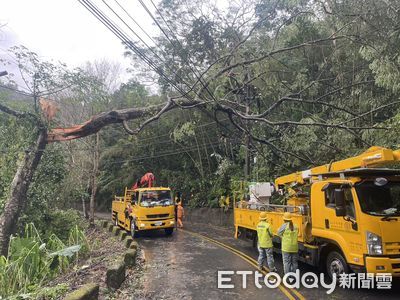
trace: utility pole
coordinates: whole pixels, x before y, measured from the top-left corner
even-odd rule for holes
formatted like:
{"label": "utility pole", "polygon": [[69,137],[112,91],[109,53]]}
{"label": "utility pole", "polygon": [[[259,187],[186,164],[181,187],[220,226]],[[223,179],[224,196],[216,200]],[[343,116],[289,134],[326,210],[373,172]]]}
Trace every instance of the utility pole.
{"label": "utility pole", "polygon": [[[250,138],[247,132],[245,134],[245,160],[244,171],[245,181],[248,181],[249,173],[250,173],[249,170],[249,152],[250,142]],[[246,115],[250,114],[249,113],[249,108],[248,99],[246,96]],[[248,131],[248,122],[246,119],[246,128]]]}
{"label": "utility pole", "polygon": [[256,170],[256,181],[259,182],[259,176],[258,178],[259,169],[258,165],[257,161],[258,163],[257,155],[255,155],[253,159],[254,167]]}
{"label": "utility pole", "polygon": [[[244,173],[245,181],[248,181],[250,172],[250,138],[249,134],[245,131],[245,158]],[[249,85],[246,85],[245,88],[244,97],[246,109],[245,108],[246,114],[247,115],[249,115],[250,111],[250,92]],[[249,122],[247,119],[245,122],[245,127],[248,132],[249,130]],[[244,80],[247,83],[249,75],[247,70]]]}

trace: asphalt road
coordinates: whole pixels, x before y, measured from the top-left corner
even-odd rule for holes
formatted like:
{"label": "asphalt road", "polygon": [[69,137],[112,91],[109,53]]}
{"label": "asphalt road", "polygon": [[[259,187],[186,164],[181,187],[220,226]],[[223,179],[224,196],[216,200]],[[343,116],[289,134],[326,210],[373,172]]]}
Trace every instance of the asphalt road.
{"label": "asphalt road", "polygon": [[146,266],[144,271],[143,288],[142,294],[149,299],[255,299],[266,299],[266,295],[269,299],[289,299],[280,289],[257,288],[254,283],[249,281],[247,288],[243,290],[241,276],[234,276],[231,283],[236,287],[232,289],[217,289],[217,270],[246,270],[255,271],[256,269],[240,257],[211,243],[182,231],[178,230],[171,237],[166,237],[162,231],[152,232],[139,238],[138,241],[145,256]]}
{"label": "asphalt road", "polygon": [[[345,289],[338,287],[329,295],[325,292],[328,290],[322,287],[309,289],[302,287],[298,290],[303,297],[307,299],[366,299],[370,300],[375,299],[400,299],[400,278],[393,278],[392,284],[392,288],[388,290],[376,289]],[[257,249],[253,248],[251,241],[247,240],[235,239],[233,231],[218,227],[201,224],[186,224],[188,229],[217,240],[223,243],[241,251],[255,259],[257,259],[258,253]],[[319,270],[306,264],[299,263],[301,274],[308,272],[312,272],[320,276]],[[275,263],[279,273],[283,275],[283,268],[281,256],[275,254]]]}
{"label": "asphalt road", "polygon": [[[223,247],[217,245],[201,236],[212,238],[244,253],[253,259],[257,259],[258,253],[252,246],[250,241],[234,239],[232,230],[203,224],[195,224],[185,223],[185,230],[178,230],[170,237],[165,236],[163,231],[153,231],[141,236],[137,240],[143,251],[146,261],[143,274],[142,299],[352,299],[400,299],[400,279],[394,277],[391,290],[371,289],[344,289],[337,286],[332,294],[328,295],[323,287],[308,289],[301,286],[296,294],[286,288],[278,288],[272,289],[267,287],[260,281],[262,288],[257,288],[254,283],[254,275],[249,275],[246,289],[242,288],[242,277],[238,275],[232,275],[233,289],[217,289],[217,270],[248,271],[254,272],[256,268],[242,257]],[[319,276],[318,270],[305,264],[300,263],[299,267],[302,274],[309,272],[315,273]],[[278,273],[283,274],[283,267],[280,255],[275,255],[275,261]],[[102,214],[97,217],[108,219],[109,215]],[[194,232],[202,236],[196,235],[189,232]]]}

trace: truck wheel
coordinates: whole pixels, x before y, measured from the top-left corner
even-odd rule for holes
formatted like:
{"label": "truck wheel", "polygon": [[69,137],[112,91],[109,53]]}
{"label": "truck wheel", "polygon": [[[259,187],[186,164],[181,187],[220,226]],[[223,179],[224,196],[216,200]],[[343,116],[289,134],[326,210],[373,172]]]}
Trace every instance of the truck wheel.
{"label": "truck wheel", "polygon": [[344,258],[339,252],[333,251],[332,252],[331,251],[327,257],[326,264],[327,273],[332,280],[332,278],[334,273],[339,278],[339,274],[346,273],[350,272],[347,264]]}
{"label": "truck wheel", "polygon": [[131,236],[133,239],[138,237],[139,235],[139,231],[138,233],[137,228],[135,224],[134,220],[131,220],[130,225],[130,232]]}
{"label": "truck wheel", "polygon": [[167,228],[163,229],[165,230],[165,234],[168,236],[172,235],[174,228],[173,227],[171,228]]}

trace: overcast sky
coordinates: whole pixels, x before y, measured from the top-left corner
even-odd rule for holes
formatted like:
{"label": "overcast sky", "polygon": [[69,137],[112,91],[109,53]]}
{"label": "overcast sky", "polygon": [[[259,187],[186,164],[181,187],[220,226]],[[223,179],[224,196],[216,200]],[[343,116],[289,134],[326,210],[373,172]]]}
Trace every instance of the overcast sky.
{"label": "overcast sky", "polygon": [[[58,60],[66,63],[72,67],[80,66],[87,61],[105,58],[111,61],[117,61],[128,67],[130,62],[123,57],[124,48],[118,39],[85,8],[76,0],[0,0],[0,25],[5,24],[0,30],[0,57],[5,57],[4,51],[10,46],[22,44],[38,54],[47,60]],[[117,0],[131,15],[138,22],[149,32],[157,33],[152,24],[151,19],[136,0]],[[101,0],[92,0],[98,5],[111,17],[113,12],[107,10]],[[106,0],[109,4],[118,9],[116,2],[112,0]],[[128,22],[130,18],[119,9],[119,13]],[[151,2],[145,0],[146,4],[151,8]],[[136,30],[136,26],[131,22],[130,26]]]}

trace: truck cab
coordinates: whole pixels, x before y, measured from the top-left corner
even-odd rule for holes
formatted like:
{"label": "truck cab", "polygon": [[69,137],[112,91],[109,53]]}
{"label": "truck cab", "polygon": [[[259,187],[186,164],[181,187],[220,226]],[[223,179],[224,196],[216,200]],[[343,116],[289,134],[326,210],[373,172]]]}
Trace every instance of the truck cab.
{"label": "truck cab", "polygon": [[131,232],[131,237],[135,238],[139,236],[141,232],[149,230],[164,229],[167,235],[171,235],[173,232],[175,224],[175,206],[170,188],[162,187],[145,187],[147,188],[125,189],[125,195],[122,197],[116,197],[112,203],[112,218],[115,224]]}
{"label": "truck cab", "polygon": [[364,168],[322,175],[322,180],[313,182],[311,189],[311,211],[312,233],[316,244],[321,245],[321,257],[325,262],[328,273],[342,273],[350,270],[372,273],[390,273],[394,276],[400,276],[400,171],[387,169],[368,169]]}
{"label": "truck cab", "polygon": [[[357,156],[275,178],[275,187],[279,194],[289,196],[285,204],[266,204],[253,207],[244,201],[234,204],[235,237],[251,238],[256,245],[256,228],[260,211],[266,211],[268,220],[275,235],[283,220],[283,212],[291,212],[293,223],[299,227],[299,259],[305,263],[325,269],[330,276],[348,272],[389,273],[393,276],[400,276],[400,169],[381,168],[382,165],[392,164],[400,161],[400,150],[392,150],[375,146]],[[280,239],[273,238],[275,251],[280,252]]]}

